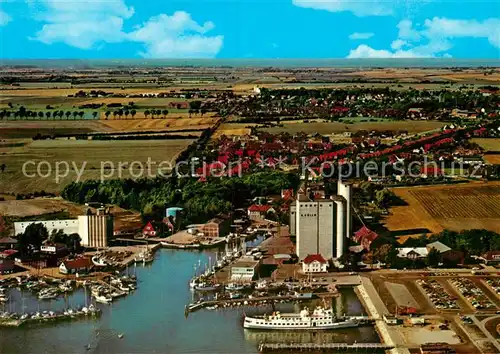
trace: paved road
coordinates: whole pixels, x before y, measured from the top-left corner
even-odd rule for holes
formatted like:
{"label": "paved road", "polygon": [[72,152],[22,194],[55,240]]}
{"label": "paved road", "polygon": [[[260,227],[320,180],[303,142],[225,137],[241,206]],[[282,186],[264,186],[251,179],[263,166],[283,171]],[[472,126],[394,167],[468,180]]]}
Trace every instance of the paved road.
{"label": "paved road", "polygon": [[475,315],[470,315],[469,317],[471,318],[476,325],[484,334],[495,347],[497,348],[498,352],[500,352],[500,344],[495,337],[493,337],[489,331],[485,328],[485,322],[484,324],[481,320],[480,322]]}

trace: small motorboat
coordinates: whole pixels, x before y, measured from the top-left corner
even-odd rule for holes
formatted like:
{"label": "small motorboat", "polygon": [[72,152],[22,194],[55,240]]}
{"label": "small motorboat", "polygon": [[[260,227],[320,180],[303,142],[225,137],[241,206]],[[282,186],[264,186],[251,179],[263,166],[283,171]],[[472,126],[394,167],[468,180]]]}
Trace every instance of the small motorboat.
{"label": "small motorboat", "polygon": [[122,334],[119,334],[118,337],[120,339],[122,339],[124,336],[123,332]]}

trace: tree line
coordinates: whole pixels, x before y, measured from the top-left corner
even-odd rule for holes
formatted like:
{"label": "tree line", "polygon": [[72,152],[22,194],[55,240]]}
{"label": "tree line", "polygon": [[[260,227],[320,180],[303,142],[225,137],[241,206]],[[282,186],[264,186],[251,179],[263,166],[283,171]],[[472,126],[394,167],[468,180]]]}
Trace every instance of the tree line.
{"label": "tree line", "polygon": [[66,199],[81,204],[88,202],[98,202],[118,205],[124,208],[137,210],[145,214],[162,214],[165,206],[174,205],[183,207],[185,212],[183,224],[200,223],[218,215],[247,205],[249,199],[259,196],[278,194],[285,188],[296,188],[300,182],[296,174],[277,171],[264,171],[236,178],[207,178],[204,183],[194,178],[177,178],[179,177],[132,180],[131,179],[100,181],[93,180],[80,182],[74,182],[66,186],[62,192],[62,196]]}

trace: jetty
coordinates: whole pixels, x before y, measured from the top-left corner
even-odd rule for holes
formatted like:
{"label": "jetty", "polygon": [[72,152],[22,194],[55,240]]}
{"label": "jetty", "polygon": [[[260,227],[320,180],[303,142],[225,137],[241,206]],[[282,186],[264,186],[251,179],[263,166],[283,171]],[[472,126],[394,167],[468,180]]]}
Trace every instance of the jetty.
{"label": "jetty", "polygon": [[73,320],[83,318],[95,318],[100,317],[101,313],[100,309],[94,308],[90,310],[83,310],[75,312],[67,313],[55,313],[51,314],[45,313],[24,318],[19,318],[19,316],[15,316],[18,318],[0,318],[0,327],[18,327],[27,325],[44,323],[51,322]]}
{"label": "jetty", "polygon": [[258,348],[260,353],[295,351],[321,353],[355,352],[366,353],[370,353],[383,351],[393,349],[393,346],[380,343],[356,343],[352,344],[342,343],[268,343],[260,343]]}
{"label": "jetty", "polygon": [[247,298],[229,299],[211,300],[203,301],[186,305],[185,310],[186,314],[190,312],[193,312],[202,308],[215,306],[222,307],[236,305],[253,305],[259,303],[270,303],[282,301],[299,301],[303,299],[290,295],[284,296],[275,296],[259,297]]}

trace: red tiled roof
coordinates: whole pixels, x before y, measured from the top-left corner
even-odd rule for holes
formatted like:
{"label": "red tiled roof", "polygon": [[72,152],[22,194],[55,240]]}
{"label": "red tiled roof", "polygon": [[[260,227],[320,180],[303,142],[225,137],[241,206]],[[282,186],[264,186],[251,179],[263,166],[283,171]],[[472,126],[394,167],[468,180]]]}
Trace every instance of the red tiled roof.
{"label": "red tiled roof", "polygon": [[420,172],[421,174],[430,175],[434,174],[439,175],[440,175],[443,173],[441,169],[439,167],[433,166],[422,166]]}
{"label": "red tiled roof", "polygon": [[151,222],[148,222],[143,229],[143,232],[152,231],[156,231],[154,226],[153,226]]}
{"label": "red tiled roof", "polygon": [[66,260],[63,262],[67,270],[68,269],[77,269],[88,268],[92,265],[91,258],[81,257],[73,260]]}
{"label": "red tiled roof", "polygon": [[302,261],[306,264],[309,264],[315,261],[317,261],[323,264],[328,262],[319,254],[313,254],[311,255],[307,255],[305,259]]}
{"label": "red tiled roof", "polygon": [[362,240],[368,240],[366,241],[371,242],[374,240],[378,237],[378,234],[364,226],[361,229],[354,233],[354,239],[357,243],[361,243]]}
{"label": "red tiled roof", "polygon": [[248,211],[253,212],[267,212],[272,207],[269,205],[260,205],[252,204],[248,209]]}
{"label": "red tiled roof", "polygon": [[18,253],[18,251],[13,249],[8,249],[6,250],[5,250],[1,252],[0,253],[0,257],[5,258],[6,258],[14,254]]}
{"label": "red tiled roof", "polygon": [[489,261],[494,260],[500,261],[500,251],[491,251],[484,253],[482,256],[482,258]]}

